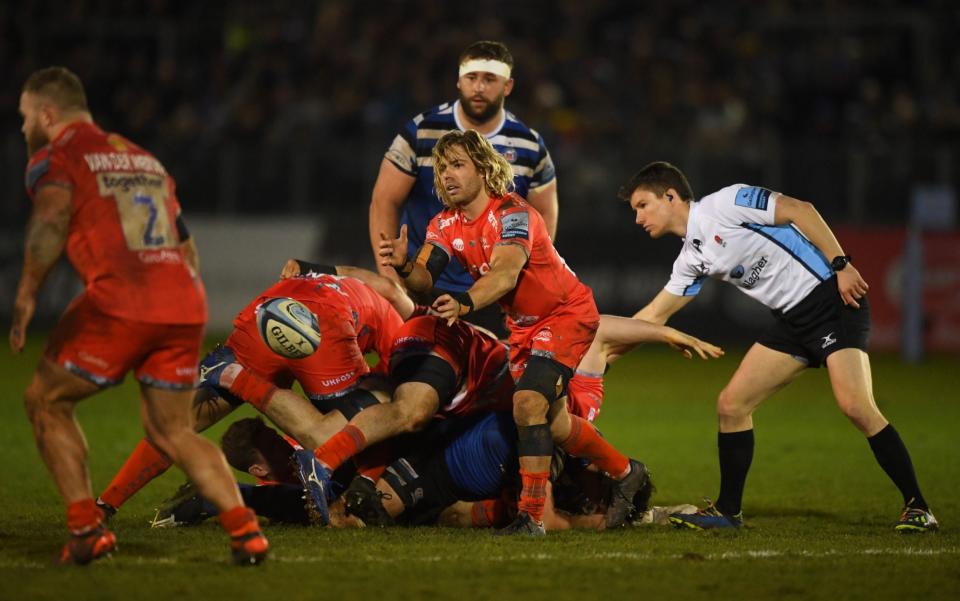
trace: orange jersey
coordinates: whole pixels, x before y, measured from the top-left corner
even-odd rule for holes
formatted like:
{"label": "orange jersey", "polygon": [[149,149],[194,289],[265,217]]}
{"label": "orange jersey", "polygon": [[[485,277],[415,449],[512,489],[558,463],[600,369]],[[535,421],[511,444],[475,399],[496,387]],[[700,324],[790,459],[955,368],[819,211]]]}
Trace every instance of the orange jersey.
{"label": "orange jersey", "polygon": [[66,244],[67,257],[84,282],[88,298],[105,314],[145,323],[204,324],[207,317],[206,298],[201,279],[188,268],[179,246],[181,242],[176,226],[180,207],[176,197],[174,181],[152,155],[119,135],[105,132],[92,123],[75,123],[69,125],[48,145],[33,155],[28,163],[25,182],[28,195],[33,199],[40,187],[55,185],[71,189],[73,209]]}
{"label": "orange jersey", "polygon": [[450,257],[460,262],[475,280],[489,271],[492,252],[497,245],[514,244],[521,246],[528,255],[528,261],[520,274],[515,288],[498,301],[509,317],[511,326],[529,327],[550,315],[592,300],[592,291],[579,280],[554,248],[541,215],[519,196],[509,193],[502,197],[492,197],[483,213],[473,221],[467,221],[460,210],[444,209],[429,222],[425,241],[442,249]]}
{"label": "orange jersey", "polygon": [[[286,380],[291,376],[300,382],[308,396],[315,400],[338,396],[352,389],[370,370],[364,358],[365,353],[376,352],[385,371],[394,335],[403,322],[392,306],[367,285],[356,279],[331,275],[296,277],[279,281],[259,295],[239,313],[234,322],[234,331],[225,344],[235,351],[239,362],[278,385],[289,386]],[[302,359],[289,359],[272,352],[262,340],[257,329],[256,308],[267,300],[276,297],[291,297],[307,306],[316,316],[320,325],[321,341],[316,353]]]}

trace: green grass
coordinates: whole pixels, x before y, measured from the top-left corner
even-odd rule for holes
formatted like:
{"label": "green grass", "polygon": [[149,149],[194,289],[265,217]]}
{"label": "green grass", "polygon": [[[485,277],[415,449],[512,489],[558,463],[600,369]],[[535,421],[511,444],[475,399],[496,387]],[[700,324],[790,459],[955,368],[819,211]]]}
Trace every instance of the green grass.
{"label": "green grass", "polygon": [[[50,567],[64,537],[63,508],[37,454],[20,400],[41,347],[35,340],[24,357],[5,356],[0,366],[0,434],[6,457],[0,503],[0,599],[66,599],[274,598],[281,599],[428,598],[495,599],[515,598],[706,599],[960,599],[960,503],[955,499],[960,478],[960,401],[957,357],[936,358],[921,366],[904,366],[894,357],[873,357],[878,403],[909,446],[924,490],[944,528],[935,536],[903,537],[890,528],[900,506],[899,495],[873,460],[868,445],[833,404],[825,372],[811,371],[768,402],[755,416],[757,449],[744,506],[749,528],[736,532],[695,533],[654,526],[609,533],[558,533],[541,540],[500,540],[486,532],[431,529],[345,532],[303,528],[266,527],[274,550],[271,561],[257,569],[240,570],[227,565],[226,540],[214,522],[196,528],[154,531],[146,526],[155,505],[179,484],[183,476],[174,469],[129,501],[114,523],[121,545],[114,557],[85,569]],[[714,399],[740,359],[736,351],[717,362],[686,361],[663,349],[639,350],[614,366],[607,379],[607,402],[597,424],[614,443],[651,465],[658,488],[656,504],[694,502],[717,491]],[[135,388],[129,381],[82,404],[78,414],[89,439],[91,472],[96,490],[103,488],[141,434]]]}

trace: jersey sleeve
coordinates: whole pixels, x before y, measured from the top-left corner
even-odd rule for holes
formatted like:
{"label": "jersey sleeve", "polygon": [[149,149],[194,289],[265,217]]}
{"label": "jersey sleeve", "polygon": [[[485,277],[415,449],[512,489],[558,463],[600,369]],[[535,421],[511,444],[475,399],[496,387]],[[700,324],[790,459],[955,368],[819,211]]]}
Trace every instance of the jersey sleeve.
{"label": "jersey sleeve", "polygon": [[410,119],[403,127],[393,140],[384,157],[396,166],[396,167],[408,175],[415,176],[419,170],[417,162],[416,149],[416,144],[418,125],[417,126],[418,119]]}
{"label": "jersey sleeve", "polygon": [[427,230],[425,236],[425,244],[430,244],[439,248],[445,252],[449,258],[452,254],[450,243],[444,235],[438,224],[443,213],[442,212],[431,219],[428,223]]}
{"label": "jersey sleeve", "polygon": [[533,132],[536,136],[539,147],[536,166],[529,185],[530,189],[536,189],[548,184],[556,179],[556,170],[550,154],[541,136],[537,133]]}
{"label": "jersey sleeve", "polygon": [[[537,215],[532,215],[526,203],[515,203],[505,205],[499,212],[500,234],[496,245],[513,244],[521,246],[529,257],[537,234],[537,225],[542,225],[542,218]],[[538,223],[536,219],[541,219]]]}
{"label": "jersey sleeve", "polygon": [[714,209],[722,216],[723,220],[735,225],[746,223],[765,225],[775,225],[774,219],[776,202],[780,194],[765,188],[757,186],[735,185],[721,190],[715,194]]}
{"label": "jersey sleeve", "polygon": [[705,271],[695,259],[692,252],[684,248],[674,263],[670,279],[664,289],[669,293],[678,296],[696,296],[699,292],[703,282],[707,276]]}
{"label": "jersey sleeve", "polygon": [[67,169],[64,158],[61,153],[52,151],[50,147],[45,147],[32,156],[27,166],[25,177],[25,185],[28,196],[33,199],[40,188],[47,185],[58,185],[69,188],[73,186],[73,179]]}

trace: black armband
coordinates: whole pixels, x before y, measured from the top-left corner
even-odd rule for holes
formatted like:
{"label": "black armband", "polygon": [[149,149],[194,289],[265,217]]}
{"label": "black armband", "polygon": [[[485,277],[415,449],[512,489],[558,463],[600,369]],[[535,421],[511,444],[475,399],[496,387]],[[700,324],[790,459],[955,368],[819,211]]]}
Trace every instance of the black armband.
{"label": "black armband", "polygon": [[474,303],[468,292],[464,290],[464,292],[455,293],[451,295],[462,307],[467,307],[467,310],[461,313],[462,316],[474,310]]}
{"label": "black armband", "polygon": [[332,265],[314,263],[307,261],[298,259],[294,259],[298,264],[300,271],[300,275],[317,274],[315,275],[324,274],[337,275],[336,267]]}
{"label": "black armband", "polygon": [[187,241],[190,237],[190,233],[181,214],[178,214],[175,221],[176,225],[177,232],[181,243]]}

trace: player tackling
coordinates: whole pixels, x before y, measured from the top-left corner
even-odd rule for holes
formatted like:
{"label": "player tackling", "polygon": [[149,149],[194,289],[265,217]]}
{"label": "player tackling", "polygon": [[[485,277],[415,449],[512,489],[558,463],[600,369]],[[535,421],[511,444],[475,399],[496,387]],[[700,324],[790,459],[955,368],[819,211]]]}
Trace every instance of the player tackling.
{"label": "player tackling", "polygon": [[102,131],[92,120],[81,81],[65,67],[51,67],[34,72],[24,84],[19,105],[30,158],[26,174],[26,189],[34,204],[26,233],[23,271],[17,290],[9,339],[13,353],[22,351],[40,286],[63,251],[85,283],[84,292],[69,305],[52,334],[25,395],[26,409],[41,456],[67,506],[67,524],[72,536],[61,554],[60,563],[86,564],[113,551],[116,542],[93,498],[86,463],[87,445],[74,415],[75,404],[105,387],[120,383],[130,369],[140,383],[143,422],[148,436],[157,448],[182,468],[220,512],[220,522],[231,537],[232,557],[237,564],[257,564],[267,556],[268,546],[253,512],[244,506],[235,481],[218,447],[193,432],[190,410],[206,313],[206,296],[196,268],[196,249],[182,220],[172,178],[152,155],[123,137]]}
{"label": "player tackling", "polygon": [[921,492],[907,448],[894,428],[885,418],[874,401],[869,357],[866,352],[869,324],[868,287],[813,204],[762,188],[735,183],[697,201],[683,172],[667,162],[654,162],[639,170],[620,192],[636,213],[636,222],[654,239],[671,233],[685,239],[667,286],[634,317],[661,325],[694,298],[706,276],[726,281],[772,310],[777,322],[752,346],[716,402],[719,421],[718,447],[721,481],[717,502],[693,515],[672,515],[675,524],[692,528],[736,528],[742,524],[741,500],[754,449],[753,412],[763,401],[797,377],[805,368],[826,365],[836,402],[847,417],[865,435],[877,461],[903,495],[904,508],[895,529],[901,532],[927,532],[939,527]]}

